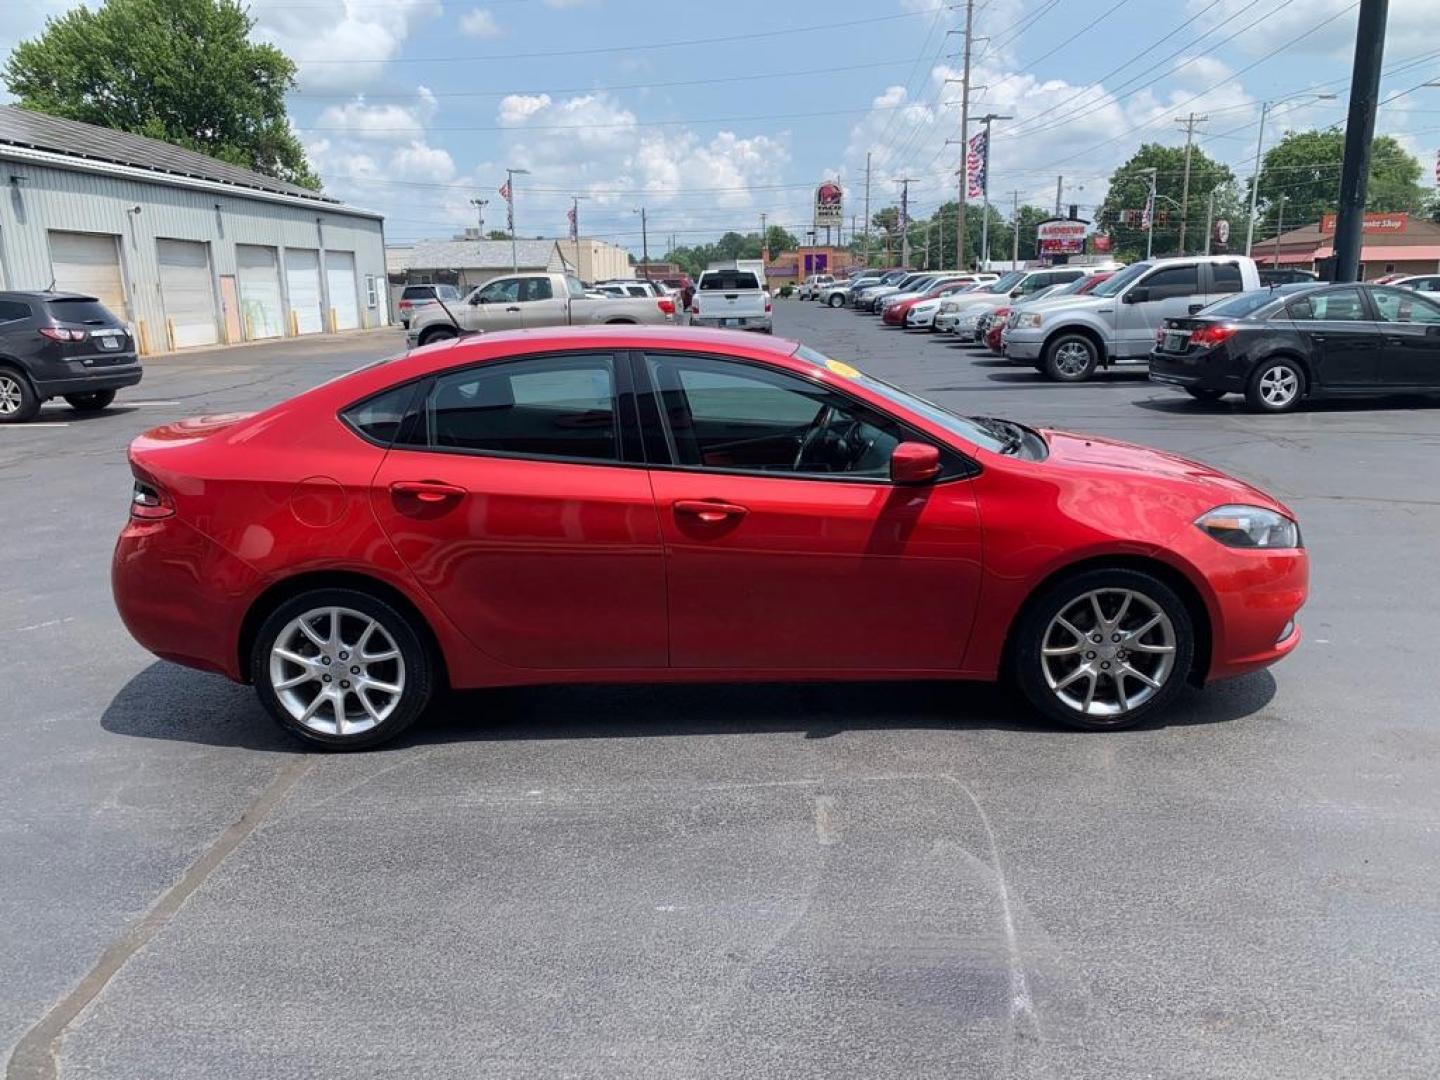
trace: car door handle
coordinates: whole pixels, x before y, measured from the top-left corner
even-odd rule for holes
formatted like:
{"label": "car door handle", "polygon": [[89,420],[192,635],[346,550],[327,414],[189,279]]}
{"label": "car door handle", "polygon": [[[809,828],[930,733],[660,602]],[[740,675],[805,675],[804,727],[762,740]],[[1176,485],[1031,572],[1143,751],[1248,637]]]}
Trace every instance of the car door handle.
{"label": "car door handle", "polygon": [[517,306],[510,306],[505,309],[508,312],[518,312],[522,309]]}
{"label": "car door handle", "polygon": [[1327,340],[1327,336],[1319,333],[1312,333],[1310,336],[1311,340],[1315,342],[1323,342]]}
{"label": "car door handle", "polygon": [[678,500],[673,505],[674,511],[678,514],[697,517],[701,522],[712,524],[735,518],[741,518],[748,514],[748,508],[740,505],[716,500]]}
{"label": "car door handle", "polygon": [[466,489],[439,481],[427,480],[398,481],[389,485],[392,495],[412,498],[419,502],[433,505],[459,499],[466,494]]}

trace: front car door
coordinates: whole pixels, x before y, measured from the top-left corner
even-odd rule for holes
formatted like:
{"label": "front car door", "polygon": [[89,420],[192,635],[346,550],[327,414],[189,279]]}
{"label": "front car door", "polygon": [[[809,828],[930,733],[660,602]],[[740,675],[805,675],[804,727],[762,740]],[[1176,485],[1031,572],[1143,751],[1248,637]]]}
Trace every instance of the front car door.
{"label": "front car door", "polygon": [[667,665],[665,574],[659,526],[629,392],[629,368],[608,351],[590,351],[493,361],[438,374],[416,388],[410,416],[372,483],[372,506],[390,540],[419,585],[476,647],[504,665],[522,669],[653,669]]}
{"label": "front car door", "polygon": [[473,324],[473,328],[488,332],[520,328],[523,324],[520,304],[522,279],[517,277],[495,279],[476,290],[470,297]]}
{"label": "front car door", "polygon": [[1120,309],[1117,313],[1116,355],[1127,358],[1147,357],[1154,344],[1156,332],[1166,318],[1188,316],[1191,306],[1203,303],[1198,265],[1193,263],[1162,265],[1140,279],[1120,297]]}
{"label": "front car door", "polygon": [[1353,285],[1306,293],[1287,303],[1286,314],[1309,348],[1312,378],[1320,388],[1371,387],[1378,377],[1381,340],[1378,325],[1374,322],[1359,288]]}
{"label": "front car door", "polygon": [[1382,348],[1378,374],[1380,383],[1398,388],[1411,387],[1429,389],[1440,389],[1440,305],[1428,298],[1403,288],[1375,287],[1368,291],[1377,316]]}
{"label": "front car door", "polygon": [[948,478],[924,487],[896,486],[888,478],[890,450],[902,440],[921,438],[890,417],[817,381],[732,357],[654,351],[643,356],[636,372],[654,391],[641,400],[653,468],[651,477],[666,547],[671,662],[674,667],[786,672],[853,670],[953,670],[960,665],[973,620],[980,581],[981,533],[967,461],[946,450]]}

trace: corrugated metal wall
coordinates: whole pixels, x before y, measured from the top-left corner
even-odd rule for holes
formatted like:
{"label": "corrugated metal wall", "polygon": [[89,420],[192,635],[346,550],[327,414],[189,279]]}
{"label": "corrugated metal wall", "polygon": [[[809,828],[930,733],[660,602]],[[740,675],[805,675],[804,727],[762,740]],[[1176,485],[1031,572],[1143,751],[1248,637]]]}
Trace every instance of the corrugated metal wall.
{"label": "corrugated metal wall", "polygon": [[[220,276],[236,274],[236,244],[276,247],[283,267],[285,248],[352,252],[355,256],[357,304],[363,326],[377,326],[389,322],[381,222],[376,219],[232,195],[62,169],[11,160],[0,160],[0,288],[44,289],[54,277],[48,236],[51,230],[105,234],[118,237],[129,308],[122,316],[142,328],[152,353],[169,350],[157,259],[157,239],[197,240],[208,243],[220,342],[227,338],[221,308]],[[286,293],[286,334],[291,333],[288,290],[282,273],[282,293]]]}

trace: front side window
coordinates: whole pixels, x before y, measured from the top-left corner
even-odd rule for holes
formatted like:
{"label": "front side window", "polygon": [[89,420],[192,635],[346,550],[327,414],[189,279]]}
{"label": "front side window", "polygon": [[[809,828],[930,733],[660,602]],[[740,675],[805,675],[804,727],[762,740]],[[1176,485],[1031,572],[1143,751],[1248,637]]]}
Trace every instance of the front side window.
{"label": "front side window", "polygon": [[1286,309],[1291,319],[1302,321],[1367,321],[1369,317],[1358,289],[1348,288],[1307,295],[1290,303]]}
{"label": "front side window", "polygon": [[620,442],[614,398],[614,360],[610,354],[583,354],[488,364],[445,374],[436,379],[425,404],[425,443],[432,449],[607,462],[620,461]]}
{"label": "front side window", "polygon": [[1401,289],[1375,288],[1371,294],[1381,321],[1395,323],[1434,324],[1440,323],[1440,308],[1431,301]]}
{"label": "front side window", "polygon": [[1244,287],[1243,279],[1239,265],[1235,263],[1213,263],[1211,267],[1213,282],[1212,292],[1217,294],[1222,293],[1238,293],[1243,291]]}
{"label": "front side window", "polygon": [[1143,287],[1149,290],[1149,300],[1154,301],[1193,295],[1199,293],[1198,267],[1194,265],[1165,267],[1155,271],[1142,282]]}
{"label": "front side window", "polygon": [[478,301],[484,303],[516,303],[520,299],[521,279],[515,278],[494,280],[482,287],[477,296]]}
{"label": "front side window", "polygon": [[821,385],[787,374],[736,362],[703,357],[648,355],[645,362],[658,392],[672,459],[682,466],[771,473],[888,479],[891,451],[906,438],[902,425]]}

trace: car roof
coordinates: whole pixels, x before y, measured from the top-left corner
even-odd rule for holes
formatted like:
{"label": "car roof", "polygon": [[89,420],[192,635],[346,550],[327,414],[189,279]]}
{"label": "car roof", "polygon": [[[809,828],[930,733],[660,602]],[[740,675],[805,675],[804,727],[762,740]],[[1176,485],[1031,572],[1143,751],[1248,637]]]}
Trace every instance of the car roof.
{"label": "car roof", "polygon": [[40,302],[57,300],[98,302],[98,298],[91,295],[71,292],[45,291],[0,290],[0,299],[23,300]]}
{"label": "car roof", "polygon": [[442,367],[463,361],[455,353],[462,350],[475,353],[475,360],[490,359],[493,346],[494,358],[573,347],[578,343],[607,348],[629,348],[664,347],[668,349],[738,349],[788,358],[801,344],[792,340],[740,331],[691,327],[624,325],[582,325],[493,332],[456,338],[412,351],[411,356],[439,352],[448,354]]}

